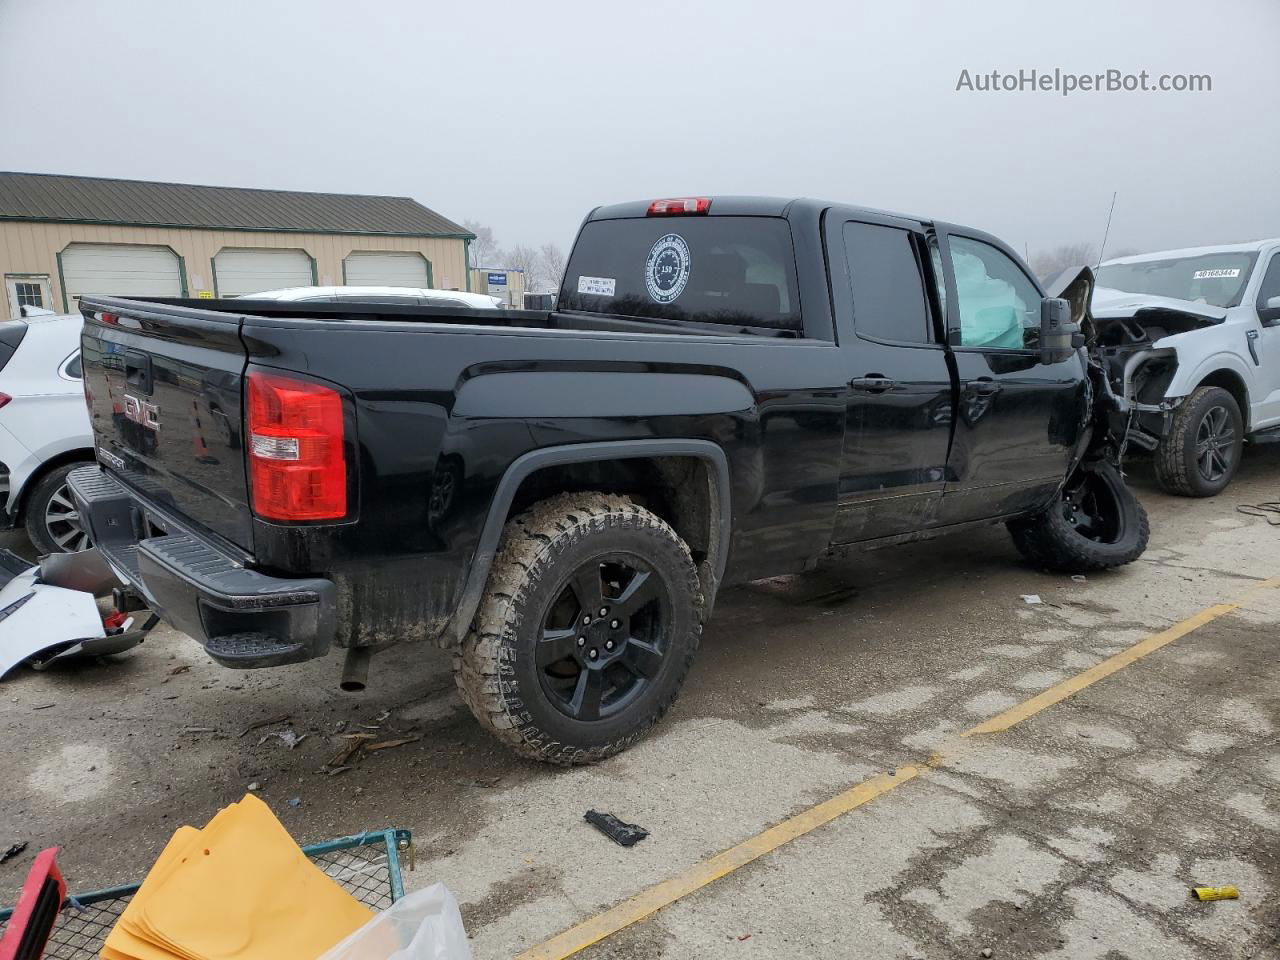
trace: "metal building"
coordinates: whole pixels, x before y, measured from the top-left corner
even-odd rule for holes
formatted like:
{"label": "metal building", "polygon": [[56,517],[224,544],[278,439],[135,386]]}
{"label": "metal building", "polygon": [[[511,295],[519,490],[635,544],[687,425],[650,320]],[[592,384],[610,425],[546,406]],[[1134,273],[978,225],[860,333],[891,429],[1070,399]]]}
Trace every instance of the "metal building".
{"label": "metal building", "polygon": [[0,173],[0,268],[5,294],[0,318],[15,317],[22,304],[73,312],[81,295],[215,297],[293,286],[351,284],[470,289],[466,247],[473,236],[461,226],[409,198],[296,192],[24,173]]}

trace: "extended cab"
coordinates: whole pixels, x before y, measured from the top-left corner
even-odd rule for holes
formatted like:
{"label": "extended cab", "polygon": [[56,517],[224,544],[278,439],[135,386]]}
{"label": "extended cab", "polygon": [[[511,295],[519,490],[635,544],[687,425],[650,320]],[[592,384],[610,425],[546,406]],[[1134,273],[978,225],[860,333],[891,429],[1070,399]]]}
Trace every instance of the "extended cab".
{"label": "extended cab", "polygon": [[1239,244],[1164,251],[1114,259],[1099,266],[1091,311],[1113,387],[1134,414],[1129,441],[1153,452],[1157,476],[1166,491],[1189,496],[1213,496],[1226,487],[1237,471],[1246,439],[1254,443],[1280,442],[1280,238]]}
{"label": "extended cab", "polygon": [[621,750],[646,732],[675,699],[722,586],[807,569],[834,550],[899,542],[1007,522],[1017,546],[1034,564],[1062,571],[1105,568],[1135,560],[1147,544],[1147,518],[1116,470],[1115,399],[1085,344],[1091,273],[1082,270],[1050,298],[1008,246],[977,230],[823,202],[721,197],[633,203],[596,209],[584,221],[553,312],[451,310],[383,304],[85,299],[84,372],[99,465],[74,473],[70,483],[96,544],[144,604],[195,638],[215,660],[233,668],[287,664],[346,649],[345,686],[362,687],[370,653],[394,641],[434,639],[456,650],[458,687],[480,721],[522,754],[561,763],[587,762]]}

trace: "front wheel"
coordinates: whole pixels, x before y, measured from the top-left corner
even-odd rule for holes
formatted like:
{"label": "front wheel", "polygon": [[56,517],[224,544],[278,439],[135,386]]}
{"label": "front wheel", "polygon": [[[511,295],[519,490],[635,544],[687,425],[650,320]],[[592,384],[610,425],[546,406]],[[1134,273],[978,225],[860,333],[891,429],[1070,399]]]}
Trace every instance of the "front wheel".
{"label": "front wheel", "polygon": [[1168,434],[1161,441],[1155,456],[1156,477],[1167,492],[1185,496],[1208,497],[1216,495],[1232,481],[1241,459],[1244,433],[1243,417],[1239,405],[1233,395],[1221,387],[1201,386],[1192,392],[1174,414]]}
{"label": "front wheel", "polygon": [[561,494],[540,503],[507,524],[478,615],[455,660],[455,677],[463,698],[484,727],[523,756],[564,765],[593,762],[620,752],[645,735],[672,705],[687,674],[700,639],[702,600],[697,572],[686,543],[662,519],[624,497],[599,493]]}
{"label": "front wheel", "polygon": [[1149,537],[1149,522],[1145,510],[1124,481],[1118,470],[1110,463],[1099,461],[1081,465],[1070,478],[1048,509],[1033,517],[1010,521],[1008,527],[1016,548],[1034,566],[1056,572],[1073,573],[1113,568],[1135,561],[1145,551]]}

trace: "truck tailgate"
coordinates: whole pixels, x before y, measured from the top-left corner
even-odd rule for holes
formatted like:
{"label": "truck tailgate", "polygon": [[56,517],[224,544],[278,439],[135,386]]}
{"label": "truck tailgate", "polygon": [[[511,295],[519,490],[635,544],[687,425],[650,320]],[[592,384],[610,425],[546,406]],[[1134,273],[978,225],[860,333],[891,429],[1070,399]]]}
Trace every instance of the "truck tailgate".
{"label": "truck tailgate", "polygon": [[242,319],[239,315],[86,297],[81,304],[85,322],[82,343],[85,391],[99,460],[119,478],[162,509],[168,507],[241,548],[251,548],[251,517],[243,451],[242,381],[247,360],[239,332]]}

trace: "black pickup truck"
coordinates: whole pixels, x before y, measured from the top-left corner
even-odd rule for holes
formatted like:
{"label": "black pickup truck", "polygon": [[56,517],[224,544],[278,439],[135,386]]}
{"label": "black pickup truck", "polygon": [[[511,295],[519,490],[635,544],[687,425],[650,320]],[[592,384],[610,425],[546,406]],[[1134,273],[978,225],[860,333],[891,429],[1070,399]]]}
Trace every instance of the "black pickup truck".
{"label": "black pickup truck", "polygon": [[675,699],[722,586],[807,569],[834,550],[889,544],[1004,522],[1031,563],[1055,570],[1099,569],[1133,561],[1147,545],[1147,518],[1117,471],[1116,399],[1087,345],[1091,273],[1081,270],[1054,299],[1001,241],[972,229],[812,200],[713,197],[631,203],[595,209],[580,228],[554,312],[473,312],[411,305],[84,298],[83,372],[99,463],[71,474],[70,484],[94,541],[130,588],[128,603],[150,608],[200,642],[215,661],[239,669],[294,663],[346,648],[345,686],[362,688],[370,654],[395,641],[431,639],[455,649],[458,686],[480,721],[522,754],[558,763],[590,762],[621,750],[646,733]]}

